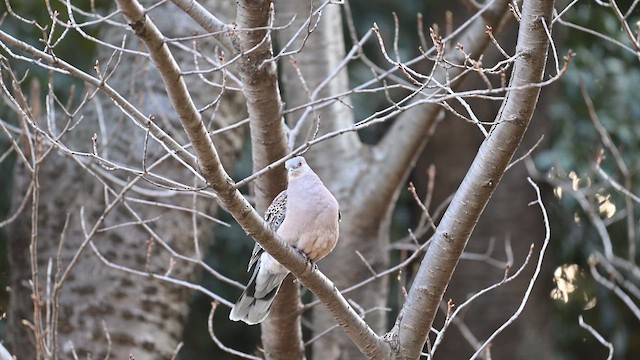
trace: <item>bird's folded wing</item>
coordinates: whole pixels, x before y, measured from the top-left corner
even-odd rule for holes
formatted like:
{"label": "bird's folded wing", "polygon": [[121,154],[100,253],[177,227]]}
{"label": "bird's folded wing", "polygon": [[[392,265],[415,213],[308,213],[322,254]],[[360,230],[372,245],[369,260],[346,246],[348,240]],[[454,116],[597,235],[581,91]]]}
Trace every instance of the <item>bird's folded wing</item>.
{"label": "bird's folded wing", "polygon": [[[286,211],[287,195],[286,189],[278,194],[267,209],[264,216],[265,220],[273,231],[276,232],[284,220]],[[254,266],[264,251],[259,244],[256,243],[252,252],[252,255],[248,265],[248,272]]]}

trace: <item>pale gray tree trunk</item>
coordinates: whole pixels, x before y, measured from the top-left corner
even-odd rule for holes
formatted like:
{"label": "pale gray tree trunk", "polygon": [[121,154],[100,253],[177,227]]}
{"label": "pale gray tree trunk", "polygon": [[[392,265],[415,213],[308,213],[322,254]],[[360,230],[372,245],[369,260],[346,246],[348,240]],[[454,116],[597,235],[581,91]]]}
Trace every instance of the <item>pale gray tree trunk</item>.
{"label": "pale gray tree trunk", "polygon": [[[338,288],[343,288],[368,278],[371,274],[367,267],[357,256],[355,251],[359,251],[377,271],[384,269],[389,265],[388,251],[380,251],[388,241],[385,223],[379,228],[375,222],[383,218],[388,221],[387,204],[383,203],[376,207],[369,208],[370,215],[358,221],[358,206],[352,197],[358,174],[368,161],[368,150],[360,141],[354,131],[315,145],[306,156],[316,171],[336,197],[341,206],[342,216],[340,240],[336,249],[318,265]],[[342,13],[340,5],[329,5],[322,13],[318,26],[305,42],[303,50],[294,56],[297,65],[293,66],[288,57],[280,61],[284,96],[288,106],[293,107],[309,102],[312,95],[319,85],[332,74],[346,55],[342,29]],[[347,105],[350,99],[346,97],[330,106],[308,114],[296,140],[297,145],[304,143],[315,130],[315,120],[319,121],[319,135],[353,125],[354,119],[353,112]],[[286,50],[294,50],[300,48],[306,33],[303,22],[308,19],[311,7],[308,1],[279,0],[275,2],[279,22],[288,22],[296,15],[296,20],[291,27],[278,33],[279,46],[284,47],[302,26],[302,36]],[[340,330],[334,330],[313,343],[314,359],[356,358],[363,355]],[[349,293],[347,297],[366,309],[385,307],[388,282],[384,278],[371,286]],[[349,89],[347,72],[345,66],[315,95],[314,100],[345,92]],[[313,310],[313,332],[319,333],[335,325],[335,318],[321,306]],[[366,316],[366,322],[378,333],[384,332],[386,325],[386,313],[375,311]],[[302,114],[302,110],[289,114],[288,119],[290,126],[295,127]],[[310,21],[312,27],[318,18],[313,17]]]}
{"label": "pale gray tree trunk", "polygon": [[[370,270],[357,254],[361,254],[376,272],[389,267],[389,234],[390,216],[400,191],[421,150],[426,145],[441,109],[436,105],[414,107],[402,115],[379,144],[373,147],[362,144],[353,131],[314,146],[307,156],[341,205],[343,216],[340,241],[333,253],[320,263],[321,267],[338,288],[345,288],[371,276]],[[297,69],[286,59],[281,62],[286,103],[291,107],[310,101],[309,94],[331,74],[335,75],[312,100],[348,90],[346,73],[342,70],[336,74],[332,72],[345,56],[340,9],[336,6],[328,6],[323,13],[318,26],[307,40],[302,51],[294,55]],[[361,352],[337,329],[316,340],[313,347],[314,356],[324,359],[353,359],[362,357]],[[348,106],[349,100],[347,96],[331,106],[318,111],[320,134],[348,127],[353,124],[353,113]],[[371,284],[345,295],[365,310],[380,309],[387,305],[388,278],[384,277]],[[483,30],[487,23],[496,27],[504,17],[507,2],[498,2],[494,11],[464,36],[462,40],[470,53],[481,53],[488,42]],[[276,3],[280,21],[287,22],[296,13],[298,22],[280,34],[280,47],[284,46],[308,16],[310,7],[308,2],[280,1]],[[323,309],[317,308],[313,312],[314,331],[321,332],[336,323],[333,317]],[[381,334],[387,329],[386,312],[373,310],[364,318],[373,330]],[[307,134],[312,133],[315,113],[311,112],[306,120],[306,126],[297,141],[304,144]],[[294,126],[302,111],[291,113],[287,120]],[[299,41],[288,50],[299,49]],[[308,89],[303,87],[298,68]]]}
{"label": "pale gray tree trunk", "polygon": [[[127,359],[131,353],[139,360],[169,358],[180,342],[192,292],[184,287],[130,274],[106,267],[87,246],[60,291],[59,307],[58,346],[60,358],[71,358],[72,348],[81,357],[103,358],[110,351],[110,358]],[[40,195],[38,210],[38,262],[42,284],[46,284],[45,276],[48,262],[52,260],[54,275],[58,260],[64,269],[84,238],[81,227],[82,220],[91,228],[105,208],[105,196],[110,202],[115,197],[111,194],[105,195],[104,186],[93,176],[71,159],[55,150],[42,162],[39,175]],[[122,164],[141,166],[146,131],[137,127],[113,105],[111,100],[99,95],[83,114],[84,118],[75,129],[65,136],[64,141],[80,150],[91,151],[91,135],[96,134],[99,154]],[[131,225],[94,235],[93,243],[109,261],[136,270],[164,273],[171,268],[172,277],[197,282],[199,271],[194,264],[170,258],[158,243],[150,244],[151,234],[139,225]],[[148,60],[137,56],[124,55],[118,68],[108,82],[142,111],[154,117],[156,122],[182,144],[189,142],[170,104],[156,69]],[[14,354],[23,359],[34,359],[32,335],[20,321],[33,318],[33,303],[30,298],[32,291],[25,285],[31,276],[28,251],[31,228],[29,213],[25,212],[9,233],[10,242],[12,291],[9,336]],[[129,203],[142,220],[157,219],[147,224],[176,251],[195,258],[194,237],[198,237],[203,252],[211,241],[212,222],[197,220],[197,231],[192,225],[192,213],[172,211],[149,205]],[[137,186],[150,189],[151,194],[143,195],[130,191],[127,195],[149,201],[157,201],[214,214],[216,207],[215,200],[199,198],[195,201],[189,193],[164,191],[139,180]],[[171,4],[154,9],[150,14],[167,36],[182,36],[203,30]],[[243,119],[241,96],[230,91],[215,114],[212,109],[204,113],[204,118],[212,123],[213,130]],[[231,168],[242,145],[244,131],[240,129],[214,137],[225,164]],[[180,163],[172,160],[153,170],[170,178],[200,187]],[[201,107],[214,100],[218,92],[192,77],[187,79],[195,95],[195,102]],[[129,222],[134,219],[130,210],[120,203],[107,216],[100,228]],[[138,49],[143,48],[131,32],[120,29],[108,29],[101,38],[119,45],[126,32],[128,48]],[[23,169],[16,169],[16,196],[22,195],[31,179]],[[166,151],[150,139],[146,162],[150,164]],[[193,56],[183,53],[178,56],[180,62],[193,66]],[[101,66],[105,65],[111,53],[107,50],[98,53]],[[209,6],[223,13],[234,8],[216,6],[210,1]],[[60,129],[68,119],[60,117],[56,121]],[[215,44],[209,40],[206,46],[213,50]],[[107,182],[118,191],[122,186]],[[58,259],[58,246],[63,242]],[[99,127],[99,117],[105,128]],[[68,217],[68,226],[63,230]]]}

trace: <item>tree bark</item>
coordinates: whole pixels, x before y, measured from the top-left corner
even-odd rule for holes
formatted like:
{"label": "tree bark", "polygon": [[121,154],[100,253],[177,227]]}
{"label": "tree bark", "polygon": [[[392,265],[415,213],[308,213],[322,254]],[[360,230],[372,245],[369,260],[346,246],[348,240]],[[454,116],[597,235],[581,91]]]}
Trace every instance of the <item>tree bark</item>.
{"label": "tree bark", "polygon": [[510,84],[514,89],[510,91],[489,135],[482,145],[475,159],[438,227],[414,281],[393,332],[399,342],[402,358],[412,359],[419,357],[448,283],[470,236],[479,218],[495,189],[525,133],[537,104],[540,88],[528,85],[540,82],[543,77],[549,41],[545,33],[543,19],[549,24],[554,1],[535,2],[531,1],[524,1],[516,52],[519,56],[516,60]]}
{"label": "tree bark", "polygon": [[[111,342],[110,357],[123,359],[132,354],[138,359],[169,358],[182,338],[183,326],[192,292],[183,287],[133,275],[107,267],[89,250],[85,250],[61,290],[59,302],[60,321],[58,331],[59,358],[71,358],[71,344],[80,357],[103,358],[107,351],[107,331]],[[40,270],[40,283],[44,285],[48,260],[53,259],[55,275],[59,241],[64,240],[60,260],[64,269],[84,239],[81,221],[91,226],[103,211],[105,198],[104,186],[78,163],[54,150],[41,164],[39,181],[41,189],[38,210],[38,263]],[[112,105],[112,99],[99,95],[91,105],[96,107],[83,113],[84,120],[61,140],[79,150],[90,151],[92,134],[97,134],[100,155],[122,164],[138,166],[142,161],[145,131],[136,126]],[[141,226],[130,226],[98,234],[92,240],[101,253],[114,263],[138,270],[164,273],[174,260],[172,275],[183,280],[196,281],[199,273],[197,265],[170,258],[156,241],[147,260],[150,233]],[[177,140],[187,142],[174,111],[170,106],[156,70],[150,63],[135,56],[124,55],[118,69],[109,79],[108,83],[134,101],[141,111],[154,116],[158,123]],[[10,231],[12,298],[9,338],[14,354],[23,359],[34,359],[32,336],[21,323],[21,319],[33,319],[33,304],[30,298],[31,290],[24,285],[30,277],[28,250],[30,228],[29,213],[24,213]],[[142,219],[160,218],[148,225],[179,253],[195,257],[194,236],[199,236],[201,249],[206,249],[211,240],[212,223],[199,220],[197,230],[192,227],[192,214],[185,212],[169,212],[165,209],[128,202]],[[154,9],[150,14],[168,34],[178,36],[200,31],[199,27],[170,5]],[[137,186],[147,191],[142,195],[133,190],[126,196],[191,208],[195,202],[192,196],[155,189],[139,181]],[[214,129],[237,122],[242,99],[236,94],[228,93],[215,116],[211,110],[203,114],[211,118]],[[215,135],[214,140],[221,145],[221,160],[231,169],[242,146],[244,129]],[[170,160],[153,170],[168,177],[193,184],[193,177],[178,161]],[[193,78],[186,79],[196,101],[201,107],[215,99],[215,93]],[[133,213],[124,206],[118,206],[105,218],[104,227],[131,221]],[[32,177],[22,167],[15,173],[16,197],[22,196]],[[150,164],[167,152],[150,140],[146,158]],[[211,214],[217,209],[214,201],[198,199],[195,206],[198,211]],[[107,29],[101,38],[118,45],[122,39],[121,29]],[[106,64],[111,50],[98,53],[100,64]],[[193,63],[193,57],[188,53],[178,56],[182,63]],[[69,119],[59,117],[55,122],[61,129]],[[128,39],[131,48],[138,48],[139,41]],[[104,122],[106,133],[101,132],[98,119]],[[119,192],[119,185],[106,181]],[[63,229],[68,215],[69,222],[64,234]]]}
{"label": "tree bark", "polygon": [[[390,216],[402,186],[422,149],[427,143],[441,109],[438,104],[428,104],[413,107],[402,114],[379,144],[373,147],[362,144],[355,133],[348,133],[314,146],[308,155],[315,169],[335,195],[342,207],[341,238],[334,252],[319,264],[339,288],[345,288],[371,276],[370,270],[361,260],[356,251],[363,255],[374,270],[379,271],[389,267],[389,253],[380,249],[388,249]],[[329,6],[324,11],[317,27],[306,42],[301,52],[295,55],[297,70],[288,62],[282,62],[284,91],[287,104],[295,106],[309,102],[309,93],[315,96],[311,100],[347,91],[345,72],[332,72],[344,56],[340,19],[337,6]],[[484,33],[486,25],[497,27],[505,16],[508,1],[498,1],[461,36],[460,42],[464,43],[468,51],[474,54],[481,53],[490,41]],[[333,331],[314,342],[313,354],[324,359],[350,359],[362,356],[356,347],[337,331]],[[342,104],[349,101],[345,98],[318,112],[320,117],[320,135],[353,125],[353,113]],[[386,307],[389,280],[384,278],[347,295],[365,310]],[[282,1],[277,9],[282,23],[292,18],[294,12],[300,20],[288,29],[280,32],[279,40],[281,48],[300,27],[309,14],[309,3]],[[334,319],[321,308],[314,311],[314,331],[322,331],[334,325]],[[366,320],[375,331],[382,333],[386,328],[386,314],[380,310],[367,314]],[[454,63],[462,63],[459,51],[447,52],[446,58]],[[295,124],[302,111],[289,115],[289,122]],[[302,86],[297,69],[301,72],[309,92]],[[330,82],[324,82],[331,73],[336,76]],[[301,39],[288,50],[299,48]],[[450,69],[450,78],[456,75],[456,69]],[[308,118],[306,130],[313,122]],[[440,73],[439,81],[444,80],[444,74]],[[299,133],[303,135],[309,133],[304,130]],[[326,86],[318,90],[319,85]]]}
{"label": "tree bark", "polygon": [[[242,56],[240,70],[250,121],[253,167],[254,173],[289,154],[289,150],[283,126],[282,105],[278,83],[276,65],[274,61],[264,62],[273,57],[273,52],[270,32],[265,29],[255,31],[240,31],[239,36]],[[290,276],[285,279],[271,308],[270,316],[263,322],[261,337],[266,359],[301,359],[305,358],[299,314],[300,300],[299,287]],[[262,215],[273,199],[286,188],[287,178],[285,168],[279,167],[270,172],[268,176],[260,177],[253,182],[253,188],[256,199],[255,209]],[[263,28],[269,25],[271,1],[238,1],[237,26],[241,29]]]}

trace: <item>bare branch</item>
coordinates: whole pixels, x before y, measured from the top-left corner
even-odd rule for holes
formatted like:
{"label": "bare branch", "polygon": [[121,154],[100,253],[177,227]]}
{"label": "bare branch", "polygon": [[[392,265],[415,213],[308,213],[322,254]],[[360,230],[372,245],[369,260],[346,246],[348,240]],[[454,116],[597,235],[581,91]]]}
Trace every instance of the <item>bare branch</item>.
{"label": "bare branch", "polygon": [[[479,218],[523,137],[533,113],[539,93],[539,89],[530,89],[510,92],[498,116],[498,120],[491,130],[490,135],[483,144],[456,194],[438,226],[433,242],[426,254],[401,312],[400,319],[393,331],[397,331],[397,335],[402,344],[402,355],[408,358],[416,358],[420,353],[451,275]],[[532,2],[524,1],[522,18],[518,39],[518,49],[527,55],[516,59],[511,82],[515,86],[542,81],[544,72],[546,56],[549,44],[541,18],[550,18],[554,1]]]}
{"label": "bare branch", "polygon": [[597,282],[613,292],[617,296],[622,300],[627,307],[634,315],[640,321],[640,307],[634,303],[630,296],[623,291],[618,285],[606,278],[600,275],[596,267],[597,261],[595,257],[591,257],[589,263],[591,273],[593,277]]}
{"label": "bare branch", "polygon": [[[381,183],[384,177],[391,188],[397,188],[404,177],[396,175],[402,173],[404,169],[409,168],[411,164],[424,146],[435,129],[441,109],[439,105],[433,103],[414,107],[403,112],[384,137],[376,147],[375,151],[383,153],[390,158],[397,159],[392,163],[386,165],[385,170],[371,175],[378,179],[368,182],[372,184]],[[458,42],[464,44],[468,51],[479,55],[491,40],[484,32],[487,25],[496,28],[505,16],[508,0],[497,0],[489,2],[481,11],[476,13],[479,17],[474,17],[467,22],[468,26],[462,26],[453,34],[460,35]],[[448,46],[443,55],[449,62],[458,63],[464,63],[464,56],[452,46]],[[449,69],[448,76],[454,77],[463,71],[459,69]],[[401,147],[394,146],[398,139],[403,139],[405,146]],[[443,74],[439,74],[437,80],[442,83]],[[444,43],[454,35],[451,35],[441,41]],[[388,179],[396,179],[397,183],[389,182]],[[436,90],[431,93],[436,94],[440,91]],[[457,33],[464,30],[463,34]],[[430,52],[426,51],[425,56]],[[411,63],[407,62],[407,66]]]}
{"label": "bare branch", "polygon": [[235,350],[228,347],[223,344],[218,338],[215,334],[213,328],[213,317],[215,312],[217,308],[218,302],[211,302],[211,309],[208,317],[207,326],[210,337],[216,344],[219,348],[228,353],[232,354],[242,358],[256,360],[264,360],[261,358]]}
{"label": "bare branch", "polygon": [[640,203],[640,197],[632,193],[612,178],[598,165],[596,168],[597,173],[600,177],[611,185],[614,189],[618,191],[626,197],[628,197],[637,203]]}
{"label": "bare branch", "polygon": [[584,323],[583,317],[581,314],[579,317],[579,325],[590,333],[604,346],[608,348],[609,352],[607,359],[607,360],[611,360],[613,358],[614,350],[612,343],[606,340],[591,326],[585,322]]}
{"label": "bare branch", "polygon": [[[545,229],[545,238],[539,254],[537,265],[535,271],[530,280],[520,305],[514,314],[489,337],[470,359],[471,360],[475,359],[487,346],[493,342],[495,338],[518,318],[522,312],[528,300],[534,285],[540,273],[545,252],[550,240],[550,226],[547,212],[542,200],[539,187],[529,178],[528,179],[529,183],[534,187],[538,199],[530,204],[537,204],[540,206],[543,218]],[[526,11],[523,11],[523,16],[526,16]]]}
{"label": "bare branch", "polygon": [[172,0],[172,2],[195,20],[202,28],[210,33],[216,33],[215,38],[229,51],[233,54],[237,52],[236,46],[232,37],[230,36],[231,30],[224,22],[217,18],[196,1],[194,0]]}

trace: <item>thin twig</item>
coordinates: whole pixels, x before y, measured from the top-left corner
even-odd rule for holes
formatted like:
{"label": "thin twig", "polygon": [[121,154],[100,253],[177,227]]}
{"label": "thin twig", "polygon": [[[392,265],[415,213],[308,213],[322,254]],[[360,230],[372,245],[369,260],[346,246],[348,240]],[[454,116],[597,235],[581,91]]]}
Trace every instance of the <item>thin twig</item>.
{"label": "thin twig", "polygon": [[535,184],[531,178],[527,178],[527,179],[536,192],[537,200],[530,204],[539,204],[543,216],[543,220],[545,228],[545,236],[543,244],[540,251],[538,261],[536,267],[520,305],[514,314],[490,336],[483,344],[473,355],[470,360],[477,358],[482,353],[483,349],[493,342],[497,336],[517,319],[518,319],[524,308],[528,300],[534,285],[540,273],[545,252],[550,240],[550,226],[547,212],[542,200],[539,187]]}
{"label": "thin twig", "polygon": [[585,322],[584,323],[583,316],[579,314],[579,319],[578,317],[580,327],[581,327],[587,330],[599,342],[604,346],[608,348],[609,352],[607,359],[607,360],[611,360],[613,358],[614,350],[612,343],[606,340],[591,326]]}
{"label": "thin twig", "polygon": [[213,330],[213,320],[214,314],[217,308],[218,302],[211,302],[211,309],[208,318],[207,324],[210,337],[219,348],[224,351],[231,354],[242,358],[254,360],[263,360],[262,358],[258,357],[245,353],[239,351],[228,347],[221,342],[215,334]]}

